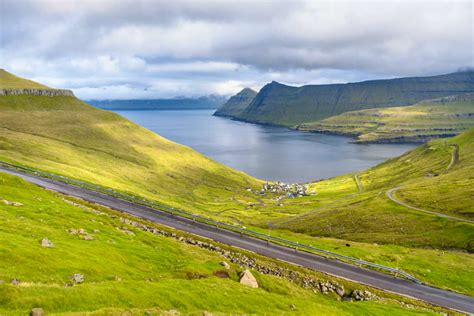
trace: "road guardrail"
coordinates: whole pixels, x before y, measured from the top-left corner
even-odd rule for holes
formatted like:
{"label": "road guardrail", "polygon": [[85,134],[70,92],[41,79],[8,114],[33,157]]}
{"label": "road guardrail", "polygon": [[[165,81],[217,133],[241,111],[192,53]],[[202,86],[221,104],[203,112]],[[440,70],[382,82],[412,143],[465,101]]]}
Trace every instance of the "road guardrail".
{"label": "road guardrail", "polygon": [[100,193],[147,206],[157,210],[162,211],[213,226],[223,229],[236,232],[261,239],[272,243],[286,246],[291,248],[321,255],[325,257],[332,258],[341,261],[378,269],[398,276],[398,275],[416,283],[423,283],[411,275],[402,270],[359,259],[312,246],[269,235],[215,220],[191,213],[165,205],[150,201],[131,195],[118,192],[112,189],[58,175],[45,172],[13,164],[6,161],[0,160],[0,165],[27,173],[84,188]]}

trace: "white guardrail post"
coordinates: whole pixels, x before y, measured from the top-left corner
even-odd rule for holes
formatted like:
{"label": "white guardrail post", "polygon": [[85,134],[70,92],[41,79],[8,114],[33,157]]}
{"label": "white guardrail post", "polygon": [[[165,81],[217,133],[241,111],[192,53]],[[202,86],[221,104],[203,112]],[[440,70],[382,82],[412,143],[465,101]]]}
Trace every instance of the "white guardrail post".
{"label": "white guardrail post", "polygon": [[197,221],[215,226],[229,231],[238,232],[241,236],[245,235],[255,237],[275,244],[282,244],[294,249],[295,251],[302,250],[312,253],[316,253],[345,262],[349,261],[353,263],[378,269],[389,272],[396,275],[400,275],[407,279],[416,283],[422,282],[404,271],[367,261],[347,256],[311,246],[276,237],[217,221],[167,206],[152,202],[129,195],[118,192],[112,189],[68,178],[62,176],[44,172],[17,165],[1,160],[0,164],[9,168],[17,170],[69,184],[89,189],[93,191],[123,199],[132,202],[148,206],[157,210],[167,212],[172,216],[179,215],[195,222]]}

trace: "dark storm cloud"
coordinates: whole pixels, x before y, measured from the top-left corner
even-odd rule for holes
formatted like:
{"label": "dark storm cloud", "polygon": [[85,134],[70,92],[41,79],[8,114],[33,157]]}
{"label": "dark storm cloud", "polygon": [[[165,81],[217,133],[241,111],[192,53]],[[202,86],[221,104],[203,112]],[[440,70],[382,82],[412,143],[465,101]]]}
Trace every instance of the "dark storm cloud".
{"label": "dark storm cloud", "polygon": [[73,88],[84,97],[125,97],[129,95],[149,97],[180,94],[195,95],[217,92],[227,94],[248,85],[257,88],[269,80],[277,80],[294,84],[351,81],[371,78],[442,73],[473,66],[473,9],[470,1],[350,2],[282,1],[160,1],[154,0],[132,1],[57,1],[0,0],[1,34],[1,55],[3,67],[20,74],[42,80],[49,84]]}

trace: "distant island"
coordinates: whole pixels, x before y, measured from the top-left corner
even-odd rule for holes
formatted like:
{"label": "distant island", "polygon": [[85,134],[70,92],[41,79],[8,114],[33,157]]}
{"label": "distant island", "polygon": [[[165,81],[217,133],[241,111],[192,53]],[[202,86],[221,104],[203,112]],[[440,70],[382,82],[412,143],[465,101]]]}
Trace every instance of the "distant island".
{"label": "distant island", "polygon": [[139,99],[117,100],[87,100],[88,103],[99,108],[109,110],[181,110],[204,109],[216,109],[223,105],[227,100],[227,98],[223,96],[213,95],[194,98],[183,98],[161,99]]}

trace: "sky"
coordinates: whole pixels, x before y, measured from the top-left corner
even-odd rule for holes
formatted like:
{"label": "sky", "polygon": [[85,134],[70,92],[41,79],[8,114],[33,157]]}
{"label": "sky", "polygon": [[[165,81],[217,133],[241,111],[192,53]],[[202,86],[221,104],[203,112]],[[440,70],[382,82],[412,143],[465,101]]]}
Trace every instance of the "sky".
{"label": "sky", "polygon": [[407,76],[421,76],[447,73],[474,67],[474,10],[472,1],[334,1],[328,2],[312,0],[239,1],[121,0],[0,0],[0,68],[54,87],[71,89],[82,99],[118,99],[191,97],[214,94],[230,96],[247,86],[257,90],[272,80],[292,85],[338,83]]}

